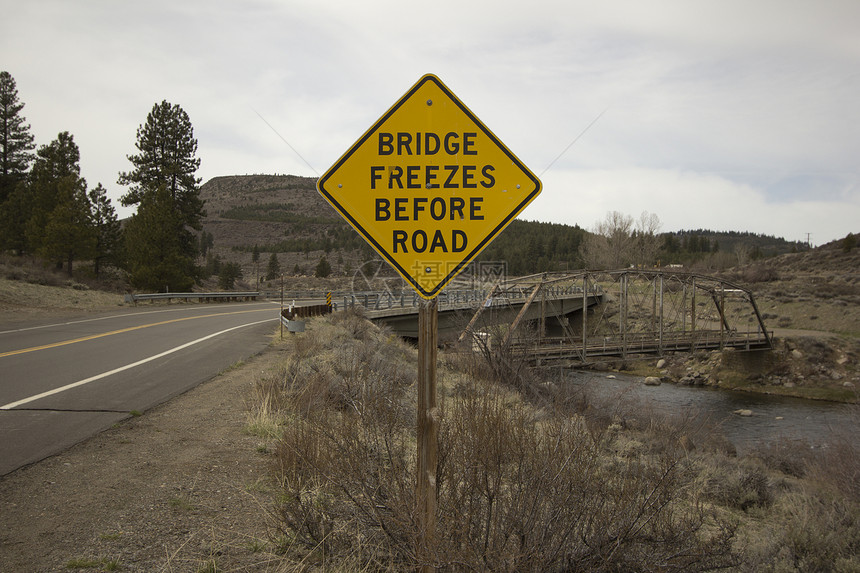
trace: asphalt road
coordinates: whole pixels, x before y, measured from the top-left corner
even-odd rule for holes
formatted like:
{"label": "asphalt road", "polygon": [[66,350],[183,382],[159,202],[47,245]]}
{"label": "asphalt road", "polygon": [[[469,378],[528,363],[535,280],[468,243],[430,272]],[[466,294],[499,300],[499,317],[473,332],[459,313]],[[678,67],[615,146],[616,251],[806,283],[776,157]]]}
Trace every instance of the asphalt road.
{"label": "asphalt road", "polygon": [[261,351],[277,327],[278,305],[266,302],[184,305],[89,316],[54,324],[35,324],[8,329],[0,323],[0,476],[55,454],[137,412],[142,412],[192,388],[228,367]]}

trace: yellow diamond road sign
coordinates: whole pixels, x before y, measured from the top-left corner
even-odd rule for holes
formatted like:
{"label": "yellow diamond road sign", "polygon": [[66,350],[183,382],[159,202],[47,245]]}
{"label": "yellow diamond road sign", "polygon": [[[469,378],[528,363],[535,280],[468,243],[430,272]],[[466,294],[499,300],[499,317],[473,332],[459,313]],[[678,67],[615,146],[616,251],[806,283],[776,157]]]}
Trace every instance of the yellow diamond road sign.
{"label": "yellow diamond road sign", "polygon": [[464,268],[541,192],[541,182],[435,75],[424,76],[375,123],[318,181],[318,190],[326,199],[423,298],[433,298]]}

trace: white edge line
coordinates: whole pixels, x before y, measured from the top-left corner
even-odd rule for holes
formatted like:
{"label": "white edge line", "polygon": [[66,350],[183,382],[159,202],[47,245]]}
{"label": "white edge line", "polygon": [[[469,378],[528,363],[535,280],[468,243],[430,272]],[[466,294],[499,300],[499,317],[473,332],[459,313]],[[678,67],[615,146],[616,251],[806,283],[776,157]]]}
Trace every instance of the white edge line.
{"label": "white edge line", "polygon": [[124,366],[57,388],[26,398],[0,406],[0,410],[10,410],[22,405],[53,395],[87,384],[118,373],[141,365],[168,355],[215,337],[237,329],[264,323],[275,319],[264,320],[232,327],[186,343],[163,352]]}

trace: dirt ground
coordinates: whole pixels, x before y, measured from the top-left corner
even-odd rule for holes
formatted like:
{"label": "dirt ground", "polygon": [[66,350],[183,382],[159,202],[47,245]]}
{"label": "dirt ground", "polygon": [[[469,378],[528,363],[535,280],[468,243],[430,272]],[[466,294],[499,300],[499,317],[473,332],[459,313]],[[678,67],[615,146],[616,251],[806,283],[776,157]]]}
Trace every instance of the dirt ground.
{"label": "dirt ground", "polygon": [[247,396],[258,375],[275,367],[283,351],[272,346],[263,353],[159,407],[125,421],[63,453],[0,478],[0,572],[50,572],[75,570],[152,572],[277,571],[278,561],[267,536],[267,455],[257,451],[259,439],[245,433]]}

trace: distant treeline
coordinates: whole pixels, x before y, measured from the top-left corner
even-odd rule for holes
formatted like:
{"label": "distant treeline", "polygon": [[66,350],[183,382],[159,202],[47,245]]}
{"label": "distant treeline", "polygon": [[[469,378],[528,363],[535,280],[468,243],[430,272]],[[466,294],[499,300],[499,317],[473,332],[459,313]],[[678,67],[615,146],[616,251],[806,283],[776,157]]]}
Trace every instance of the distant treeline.
{"label": "distant treeline", "polygon": [[478,257],[477,261],[506,261],[509,274],[522,275],[548,271],[581,268],[582,264],[580,245],[587,232],[578,226],[530,221],[514,220]]}
{"label": "distant treeline", "polygon": [[[509,274],[518,275],[583,268],[585,264],[582,251],[583,241],[592,233],[578,226],[534,221],[514,220],[478,257],[478,262],[505,261]],[[223,218],[257,221],[270,221],[286,224],[285,237],[278,241],[256,247],[261,251],[272,253],[297,252],[301,253],[342,251],[349,252],[360,251],[363,260],[373,255],[372,249],[346,222],[333,218],[302,215],[294,203],[267,203],[233,208],[220,213]],[[690,265],[720,255],[725,263],[742,262],[806,249],[807,245],[771,236],[746,232],[723,232],[704,229],[662,233],[657,236],[660,247],[653,265],[678,264]],[[256,245],[243,245],[238,250],[251,253]]]}
{"label": "distant treeline", "polygon": [[660,255],[663,262],[676,263],[688,263],[700,260],[706,255],[719,252],[744,256],[749,259],[754,260],[792,252],[799,252],[808,249],[808,244],[797,241],[792,242],[773,236],[746,232],[724,231],[715,231],[707,229],[697,229],[695,230],[683,230],[671,233],[663,233]]}

